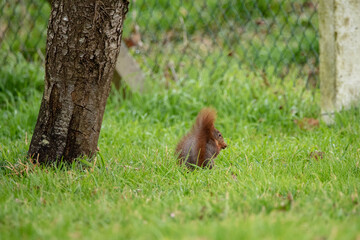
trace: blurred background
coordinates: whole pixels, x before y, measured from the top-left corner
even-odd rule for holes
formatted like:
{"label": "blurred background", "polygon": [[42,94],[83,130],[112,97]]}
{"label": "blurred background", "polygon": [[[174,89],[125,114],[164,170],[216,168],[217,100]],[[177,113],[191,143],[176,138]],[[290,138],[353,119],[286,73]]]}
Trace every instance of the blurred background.
{"label": "blurred background", "polygon": [[[161,0],[132,0],[129,6],[129,11],[124,25],[123,42],[128,48],[131,54],[138,63],[146,76],[167,86],[173,82],[180,82],[189,79],[196,79],[204,69],[213,77],[221,76],[234,67],[250,71],[262,77],[266,85],[270,76],[274,76],[281,81],[292,81],[295,85],[299,80],[305,89],[318,87],[319,43],[318,21],[317,10],[318,5],[317,1],[299,0],[201,0],[193,1],[183,0],[179,1]],[[44,74],[44,64],[46,40],[47,23],[51,8],[49,2],[45,0],[0,0],[0,64],[10,69],[23,61],[34,65],[33,74]],[[0,91],[6,91],[5,83],[0,83]]]}

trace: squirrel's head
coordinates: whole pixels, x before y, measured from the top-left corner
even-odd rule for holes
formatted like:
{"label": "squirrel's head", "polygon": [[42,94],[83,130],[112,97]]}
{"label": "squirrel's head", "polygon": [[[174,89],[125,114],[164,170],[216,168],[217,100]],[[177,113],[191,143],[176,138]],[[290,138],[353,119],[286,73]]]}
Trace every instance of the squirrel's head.
{"label": "squirrel's head", "polygon": [[214,129],[213,135],[218,148],[219,148],[219,152],[221,149],[225,149],[227,146],[227,144],[226,144],[224,139],[220,131],[215,128]]}

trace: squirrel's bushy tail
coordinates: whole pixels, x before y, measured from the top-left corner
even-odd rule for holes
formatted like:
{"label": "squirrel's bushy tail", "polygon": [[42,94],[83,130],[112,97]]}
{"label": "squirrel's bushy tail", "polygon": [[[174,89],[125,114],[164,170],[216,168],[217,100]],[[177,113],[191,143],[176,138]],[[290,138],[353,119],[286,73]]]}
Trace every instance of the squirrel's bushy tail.
{"label": "squirrel's bushy tail", "polygon": [[197,146],[196,148],[199,155],[198,158],[198,162],[199,166],[203,166],[203,164],[205,160],[206,148],[206,144],[208,143],[209,139],[213,139],[214,138],[213,133],[214,127],[214,123],[216,119],[216,112],[214,109],[210,108],[205,108],[200,111],[200,112],[197,117],[195,125],[193,130],[197,140]]}
{"label": "squirrel's bushy tail", "polygon": [[213,128],[214,130],[214,123],[216,119],[216,112],[214,109],[210,108],[205,108],[201,110],[196,119],[196,122],[193,128],[194,133],[197,134],[198,139],[199,138],[203,138],[207,139],[209,138],[213,138],[212,133]]}

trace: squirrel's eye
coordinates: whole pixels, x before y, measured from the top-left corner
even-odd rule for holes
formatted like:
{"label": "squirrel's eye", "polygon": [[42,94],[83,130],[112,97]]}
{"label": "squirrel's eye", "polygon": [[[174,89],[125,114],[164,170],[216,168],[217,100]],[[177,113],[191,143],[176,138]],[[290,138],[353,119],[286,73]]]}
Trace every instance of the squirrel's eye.
{"label": "squirrel's eye", "polygon": [[222,136],[220,132],[218,135],[220,138]]}

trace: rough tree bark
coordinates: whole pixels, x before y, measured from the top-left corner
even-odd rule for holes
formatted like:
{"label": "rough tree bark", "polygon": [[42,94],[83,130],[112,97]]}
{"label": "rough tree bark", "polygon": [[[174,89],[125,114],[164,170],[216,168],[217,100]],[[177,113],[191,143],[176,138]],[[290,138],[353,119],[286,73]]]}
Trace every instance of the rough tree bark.
{"label": "rough tree bark", "polygon": [[28,153],[30,157],[37,159],[42,163],[51,163],[60,160],[70,162],[77,157],[85,155],[91,156],[96,152],[97,144],[107,99],[109,94],[113,72],[120,48],[123,24],[128,8],[128,0],[52,0],[52,9],[48,26],[45,70],[45,88],[38,118]]}

